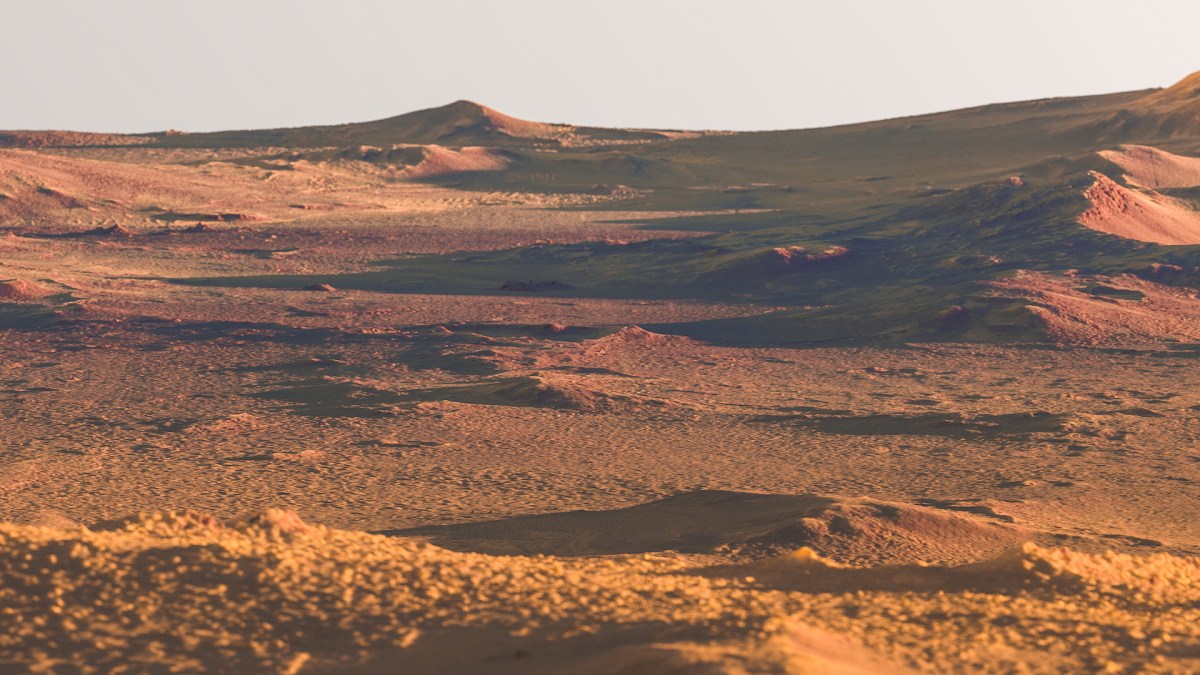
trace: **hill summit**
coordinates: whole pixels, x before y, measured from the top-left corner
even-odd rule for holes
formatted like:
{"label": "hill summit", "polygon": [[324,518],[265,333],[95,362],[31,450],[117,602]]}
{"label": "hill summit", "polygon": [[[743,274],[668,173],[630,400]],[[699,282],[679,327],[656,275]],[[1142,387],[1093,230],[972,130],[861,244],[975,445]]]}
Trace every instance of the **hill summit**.
{"label": "hill summit", "polygon": [[580,127],[566,124],[554,124],[522,120],[470,100],[459,100],[449,104],[373,121],[335,125],[203,133],[164,132],[152,135],[154,145],[170,147],[269,147],[306,148],[371,146],[383,148],[398,145],[439,145],[455,147],[483,146],[509,148],[550,146],[554,147],[663,140],[675,135],[668,132]]}
{"label": "hill summit", "polygon": [[416,111],[372,122],[344,126],[347,132],[361,136],[363,141],[390,142],[402,141],[409,143],[453,145],[502,145],[512,138],[556,140],[571,132],[575,127],[526,121],[502,113],[484,105],[468,100],[459,100],[443,106]]}
{"label": "hill summit", "polygon": [[1171,86],[1163,89],[1158,90],[1146,97],[1144,101],[1148,103],[1167,103],[1200,100],[1200,70],[1190,74]]}

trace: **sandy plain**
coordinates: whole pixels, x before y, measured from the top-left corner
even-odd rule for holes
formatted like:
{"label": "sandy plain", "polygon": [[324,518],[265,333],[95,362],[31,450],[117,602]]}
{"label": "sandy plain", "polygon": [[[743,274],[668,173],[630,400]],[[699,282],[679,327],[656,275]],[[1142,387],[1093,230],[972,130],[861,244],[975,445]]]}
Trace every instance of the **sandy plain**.
{"label": "sandy plain", "polygon": [[[760,137],[593,129],[522,122],[468,102],[365,125],[261,132],[300,147],[202,148],[152,146],[157,140],[16,132],[0,162],[0,672],[827,673],[962,672],[1194,672],[1200,668],[1200,491],[1200,314],[1186,254],[1158,259],[1150,244],[1194,244],[1196,159],[1139,144],[1081,153],[1066,179],[1039,165],[1015,175],[1007,163],[973,175],[926,146],[984,128],[990,144],[1000,117],[1018,128],[1080,105],[1087,124],[1114,105],[1181,106],[1169,89],[1048,105],[1038,102],[944,115],[942,130],[864,125],[862,144],[795,131],[804,157],[837,150],[818,176],[774,156],[799,187],[736,179],[766,151]],[[686,293],[612,282],[576,288],[551,278],[478,275],[613,254],[656,252],[690,276]],[[777,300],[813,296],[807,285],[839,292],[851,327],[896,321],[895,302],[924,322],[891,324],[858,340],[771,341],[764,331],[829,320],[830,306]],[[852,149],[895,143],[911,159],[906,143],[933,157],[929,178],[870,174]],[[495,142],[496,148],[410,144],[315,147],[300,140],[426,132],[431,118],[452,138]],[[608,183],[553,191],[546,184],[612,174],[662,181],[655,210],[630,206],[651,190]],[[510,171],[539,191],[412,182],[451,174]],[[706,232],[695,222],[737,215],[728,237],[685,248]],[[739,317],[712,342],[671,330]],[[1013,167],[1050,152],[999,143]],[[788,231],[751,229],[743,217],[788,217]],[[442,262],[471,277],[472,293],[454,292]],[[923,274],[958,293],[922,297]],[[701,292],[750,280],[759,294]],[[865,233],[847,203],[877,215]],[[676,189],[695,210],[666,211]],[[1039,246],[1076,256],[1043,262]],[[1002,212],[1004,228],[973,215]]]}
{"label": "sandy plain", "polygon": [[[630,214],[560,213],[522,205],[481,206],[423,187],[426,197],[459,200],[451,209],[320,222],[216,224],[208,231],[78,237],[8,235],[0,274],[71,296],[54,328],[3,331],[4,464],[0,479],[3,555],[16,582],[4,586],[0,654],[11,672],[232,669],[314,672],[403,666],[407,672],[554,672],[566,666],[597,672],[894,672],[903,668],[947,670],[1188,669],[1195,665],[1194,600],[1130,596],[1131,556],[1159,555],[1165,566],[1185,566],[1200,550],[1200,534],[1188,516],[1198,510],[1200,385],[1191,348],[1100,349],[956,344],[790,349],[710,345],[636,327],[779,310],[757,305],[511,295],[467,296],[194,287],[167,278],[357,270],[397,253],[522,244],[549,237],[561,240],[663,236],[619,224]],[[968,565],[987,559],[996,570],[953,573],[916,565]],[[97,525],[135,513],[149,514],[116,526]],[[815,546],[827,559],[789,552]],[[875,566],[865,576],[836,565]],[[336,241],[314,232],[338,226]]]}

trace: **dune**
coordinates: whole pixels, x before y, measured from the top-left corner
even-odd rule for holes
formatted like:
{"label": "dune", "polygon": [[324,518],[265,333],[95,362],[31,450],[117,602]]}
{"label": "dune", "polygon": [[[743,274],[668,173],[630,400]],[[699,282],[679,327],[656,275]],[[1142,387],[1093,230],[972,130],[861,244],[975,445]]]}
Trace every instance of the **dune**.
{"label": "dune", "polygon": [[398,531],[392,534],[430,537],[431,542],[449,549],[511,555],[604,555],[673,550],[686,553],[720,553],[756,557],[809,546],[840,561],[870,562],[963,561],[994,554],[1034,537],[1033,533],[1020,527],[965,514],[909,504],[808,494],[781,495],[716,491],[696,491],[628,508],[609,511],[580,511],[520,517],[496,521]]}
{"label": "dune", "polygon": [[417,164],[407,167],[399,172],[400,177],[411,180],[437,177],[459,173],[483,171],[495,171],[504,169],[511,163],[511,159],[499,150],[480,147],[464,147],[460,151],[436,145],[430,145],[423,148],[423,159]]}
{"label": "dune", "polygon": [[1126,182],[1133,186],[1152,189],[1200,186],[1200,158],[1176,155],[1151,146],[1137,145],[1125,145],[1117,150],[1105,150],[1098,154],[1124,169]]}
{"label": "dune", "polygon": [[1092,172],[1095,183],[1084,193],[1093,205],[1078,218],[1081,224],[1091,229],[1129,239],[1166,245],[1181,245],[1200,244],[1200,215],[1179,201],[1158,193],[1137,191],[1120,185],[1103,174]]}

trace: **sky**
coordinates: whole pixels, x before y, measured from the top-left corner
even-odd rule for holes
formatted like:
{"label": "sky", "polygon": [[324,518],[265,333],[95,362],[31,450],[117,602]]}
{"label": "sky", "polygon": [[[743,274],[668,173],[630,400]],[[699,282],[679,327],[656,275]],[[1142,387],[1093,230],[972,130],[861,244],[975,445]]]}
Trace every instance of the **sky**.
{"label": "sky", "polygon": [[119,132],[264,128],[367,121],[468,98],[525,119],[599,126],[748,130],[814,127],[903,116],[1005,101],[1165,87],[1200,68],[1200,1],[1004,0],[825,0],[585,0],[336,0],[0,0],[4,25],[0,33],[0,129],[62,129]]}

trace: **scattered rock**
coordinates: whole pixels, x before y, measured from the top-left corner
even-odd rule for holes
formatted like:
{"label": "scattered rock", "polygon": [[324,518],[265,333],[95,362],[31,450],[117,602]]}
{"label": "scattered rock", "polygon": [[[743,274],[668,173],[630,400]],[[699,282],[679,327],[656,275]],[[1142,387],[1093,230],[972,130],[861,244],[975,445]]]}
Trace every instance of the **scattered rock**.
{"label": "scattered rock", "polygon": [[327,457],[327,453],[323,451],[310,449],[298,452],[279,452],[271,453],[270,458],[278,461],[309,462],[318,461]]}
{"label": "scattered rock", "polygon": [[117,222],[107,226],[98,226],[94,228],[77,233],[78,236],[132,236],[132,231]]}

